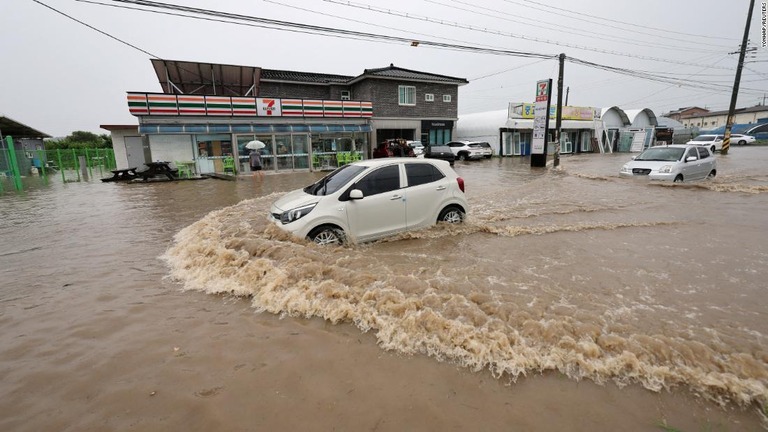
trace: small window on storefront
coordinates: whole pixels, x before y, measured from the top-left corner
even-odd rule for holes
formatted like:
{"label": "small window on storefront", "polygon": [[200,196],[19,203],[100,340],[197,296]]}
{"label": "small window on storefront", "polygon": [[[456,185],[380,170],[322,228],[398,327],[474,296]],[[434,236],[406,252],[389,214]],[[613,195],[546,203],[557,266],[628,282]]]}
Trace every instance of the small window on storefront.
{"label": "small window on storefront", "polygon": [[452,100],[451,95],[443,95],[443,102],[449,103]]}
{"label": "small window on storefront", "polygon": [[434,94],[427,93],[426,95],[425,93],[425,101],[428,102],[433,102],[434,100]]}
{"label": "small window on storefront", "polygon": [[415,105],[415,86],[398,86],[399,100],[399,105],[407,105],[411,106]]}

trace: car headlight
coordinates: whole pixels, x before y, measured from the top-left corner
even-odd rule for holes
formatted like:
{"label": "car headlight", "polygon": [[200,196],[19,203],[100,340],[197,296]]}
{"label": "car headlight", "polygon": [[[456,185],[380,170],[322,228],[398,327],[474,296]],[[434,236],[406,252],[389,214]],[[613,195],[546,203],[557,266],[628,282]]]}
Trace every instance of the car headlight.
{"label": "car headlight", "polygon": [[282,224],[287,224],[297,220],[303,217],[312,211],[318,203],[312,203],[283,212],[280,218]]}
{"label": "car headlight", "polygon": [[659,170],[660,173],[670,173],[672,170],[673,166],[671,165],[663,165]]}
{"label": "car headlight", "polygon": [[631,169],[627,166],[629,165],[624,165],[620,170],[620,172],[627,173],[631,172]]}

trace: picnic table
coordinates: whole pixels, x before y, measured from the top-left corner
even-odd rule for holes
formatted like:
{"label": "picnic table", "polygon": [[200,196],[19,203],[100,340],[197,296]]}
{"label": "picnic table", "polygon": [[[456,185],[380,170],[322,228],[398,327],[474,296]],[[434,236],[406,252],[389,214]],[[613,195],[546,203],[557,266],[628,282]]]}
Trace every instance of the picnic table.
{"label": "picnic table", "polygon": [[137,178],[136,167],[132,167],[132,168],[116,170],[111,170],[113,177],[108,178],[104,178],[100,179],[104,182],[123,181],[129,181]]}
{"label": "picnic table", "polygon": [[171,180],[175,180],[178,174],[178,170],[170,167],[170,162],[164,161],[159,161],[155,162],[149,162],[145,163],[148,169],[141,171],[137,171],[136,175],[146,181],[150,178],[157,176],[165,175]]}

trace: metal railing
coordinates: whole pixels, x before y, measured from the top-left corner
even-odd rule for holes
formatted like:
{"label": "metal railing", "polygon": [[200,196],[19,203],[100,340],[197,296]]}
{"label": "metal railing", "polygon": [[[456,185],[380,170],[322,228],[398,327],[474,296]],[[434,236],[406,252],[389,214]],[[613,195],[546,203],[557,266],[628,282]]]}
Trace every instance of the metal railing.
{"label": "metal railing", "polygon": [[53,177],[61,176],[62,182],[77,182],[91,178],[95,175],[103,176],[109,174],[111,170],[116,169],[114,150],[110,148],[93,148],[42,150],[21,150],[15,147],[12,137],[6,137],[4,145],[0,145],[0,191],[2,193],[4,180],[8,178],[16,190],[22,190],[24,186],[22,179],[36,174],[46,182]]}

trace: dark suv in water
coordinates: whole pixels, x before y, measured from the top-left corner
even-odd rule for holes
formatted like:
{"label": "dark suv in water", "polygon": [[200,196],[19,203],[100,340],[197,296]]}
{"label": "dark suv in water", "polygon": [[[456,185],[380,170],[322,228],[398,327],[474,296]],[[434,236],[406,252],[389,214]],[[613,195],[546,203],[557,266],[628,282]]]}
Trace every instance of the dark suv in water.
{"label": "dark suv in water", "polygon": [[424,151],[424,158],[432,158],[444,160],[449,162],[452,167],[456,157],[451,148],[445,145],[428,145]]}

